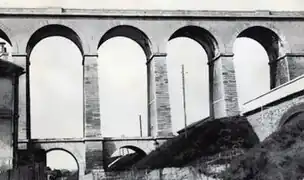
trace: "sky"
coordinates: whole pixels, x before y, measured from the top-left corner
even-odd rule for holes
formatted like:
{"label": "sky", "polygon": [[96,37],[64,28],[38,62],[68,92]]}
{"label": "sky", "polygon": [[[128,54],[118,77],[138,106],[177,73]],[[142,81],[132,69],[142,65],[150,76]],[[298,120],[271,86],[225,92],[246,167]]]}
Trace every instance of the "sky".
{"label": "sky", "polygon": [[[32,133],[33,138],[82,137],[83,122],[82,115],[82,75],[81,54],[77,47],[69,40],[61,37],[51,37],[43,40],[36,45],[30,58],[31,64]],[[139,114],[143,117],[143,134],[147,135],[147,106],[145,56],[139,45],[127,38],[115,37],[105,42],[99,49],[99,83],[100,89],[101,129],[103,136],[139,136]],[[170,100],[171,104],[173,129],[175,132],[183,127],[181,72],[181,64],[185,64],[186,95],[188,124],[192,123],[209,115],[208,95],[208,78],[206,52],[195,41],[185,38],[177,38],[168,42],[168,69]],[[304,1],[300,0],[231,0],[227,1],[217,0],[210,1],[202,0],[107,0],[54,0],[50,1],[40,0],[0,0],[0,7],[47,7],[52,6],[70,8],[148,9],[195,10],[253,10],[258,9],[281,10],[304,10]],[[234,62],[236,71],[237,89],[239,96],[239,102],[241,106],[245,102],[269,91],[269,79],[268,58],[264,49],[254,40],[244,38],[236,39],[234,50]],[[62,167],[62,152],[55,151],[48,153],[48,165],[55,167]],[[75,162],[70,155],[66,154],[67,160],[64,166],[68,168],[76,168]],[[250,84],[258,84],[252,92]]]}

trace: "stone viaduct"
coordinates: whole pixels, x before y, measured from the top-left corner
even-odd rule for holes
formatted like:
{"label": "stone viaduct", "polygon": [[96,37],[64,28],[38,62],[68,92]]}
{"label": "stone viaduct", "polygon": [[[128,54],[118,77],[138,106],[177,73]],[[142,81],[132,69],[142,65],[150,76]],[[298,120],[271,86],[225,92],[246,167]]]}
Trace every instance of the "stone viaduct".
{"label": "stone viaduct", "polygon": [[[208,56],[210,91],[210,117],[217,118],[241,114],[247,117],[261,140],[262,140],[278,127],[282,116],[286,112],[296,112],[287,109],[304,101],[303,90],[299,82],[303,78],[304,68],[304,37],[302,33],[304,29],[304,12],[244,11],[171,11],[149,10],[91,10],[52,8],[38,9],[0,9],[0,36],[12,46],[12,57],[14,62],[26,69],[26,73],[20,81],[20,102],[27,102],[19,104],[19,149],[25,148],[30,136],[30,76],[29,72],[30,66],[29,57],[35,45],[44,38],[52,36],[63,36],[74,42],[82,53],[83,61],[79,62],[79,66],[83,66],[84,110],[84,136],[79,139],[65,139],[33,140],[34,145],[48,151],[54,149],[62,149],[71,153],[78,161],[80,178],[89,170],[102,168],[107,154],[111,154],[116,149],[127,146],[139,147],[147,153],[153,149],[152,143],[158,140],[164,141],[172,135],[166,60],[166,45],[169,40],[179,37],[186,37],[191,38],[201,44]],[[148,72],[148,111],[149,137],[145,138],[123,139],[109,139],[103,138],[100,129],[101,122],[99,108],[98,81],[97,64],[97,50],[100,45],[109,39],[117,36],[122,36],[130,38],[139,44],[145,52]],[[258,41],[265,49],[269,57],[269,61],[271,85],[269,92],[247,103],[241,108],[239,108],[233,60],[233,44],[238,37],[247,37]]]}

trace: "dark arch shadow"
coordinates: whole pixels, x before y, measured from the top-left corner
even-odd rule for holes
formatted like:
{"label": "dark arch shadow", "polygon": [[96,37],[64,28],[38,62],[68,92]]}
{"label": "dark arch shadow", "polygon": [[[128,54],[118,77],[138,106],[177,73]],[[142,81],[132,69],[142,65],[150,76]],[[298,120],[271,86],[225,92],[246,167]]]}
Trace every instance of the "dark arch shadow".
{"label": "dark arch shadow", "polygon": [[[299,103],[301,104],[298,104],[290,108],[284,113],[279,122],[278,129],[282,128],[284,126],[289,123],[294,119],[292,118],[297,118],[295,117],[303,113],[304,113],[304,103]],[[304,119],[303,120],[304,122]]]}
{"label": "dark arch shadow", "polygon": [[77,174],[78,180],[80,175],[79,169],[80,171],[79,163],[76,157],[69,151],[63,148],[52,148],[45,151],[46,154],[52,151],[63,151],[67,153],[72,156],[76,163],[77,167],[77,172],[78,170]]}
{"label": "dark arch shadow", "polygon": [[123,170],[132,168],[132,166],[142,159],[148,155],[141,149],[135,146],[127,145],[126,146],[120,147],[119,150],[124,148],[133,150],[136,153],[131,153],[127,155],[113,159],[112,163],[109,164],[107,168],[108,171]]}
{"label": "dark arch shadow", "polygon": [[117,36],[125,37],[131,39],[140,45],[140,46],[143,50],[148,60],[152,54],[151,50],[152,46],[151,42],[146,34],[142,31],[135,27],[127,25],[120,25],[115,27],[114,27],[107,31],[102,37],[98,44],[97,49],[105,42],[110,39],[114,37],[119,37]]}
{"label": "dark arch shadow", "polygon": [[134,151],[139,154],[144,155],[148,155],[145,153],[146,152],[141,149],[135,146],[128,145],[126,146],[121,147],[118,149],[122,149],[125,148],[130,149]]}
{"label": "dark arch shadow", "polygon": [[8,42],[11,47],[12,45],[11,41],[7,35],[4,31],[0,30],[0,38],[1,38],[7,42],[7,44]]}
{"label": "dark arch shadow", "polygon": [[45,38],[55,36],[59,36],[64,37],[72,41],[78,47],[82,54],[83,54],[82,42],[81,42],[80,38],[75,31],[68,27],[61,25],[57,25],[53,24],[55,25],[47,25],[37,30],[30,38],[27,44],[26,51],[26,52],[29,58],[30,56],[30,55],[35,45]]}
{"label": "dark arch shadow", "polygon": [[169,41],[175,38],[182,37],[184,37],[192,39],[199,43],[204,49],[206,51],[208,58],[209,62],[210,61],[219,53],[219,48],[218,43],[214,36],[208,31],[205,29],[201,27],[195,26],[186,26],[181,28],[176,31],[170,36]]}
{"label": "dark arch shadow", "polygon": [[279,56],[280,49],[283,48],[284,45],[280,37],[273,31],[272,30],[265,27],[259,26],[252,26],[254,27],[250,27],[242,31],[237,37],[237,38],[241,37],[245,37],[250,38],[256,41],[261,44],[266,51],[269,57],[270,62],[271,61],[276,60]]}
{"label": "dark arch shadow", "polygon": [[244,37],[252,39],[258,42],[266,51],[269,59],[270,71],[270,87],[271,89],[277,86],[278,81],[282,81],[278,79],[280,79],[281,78],[276,75],[278,66],[276,62],[276,61],[281,55],[280,53],[284,52],[283,50],[286,45],[279,36],[279,35],[272,30],[268,28],[260,26],[254,26],[247,28],[240,33],[237,37],[238,38]]}

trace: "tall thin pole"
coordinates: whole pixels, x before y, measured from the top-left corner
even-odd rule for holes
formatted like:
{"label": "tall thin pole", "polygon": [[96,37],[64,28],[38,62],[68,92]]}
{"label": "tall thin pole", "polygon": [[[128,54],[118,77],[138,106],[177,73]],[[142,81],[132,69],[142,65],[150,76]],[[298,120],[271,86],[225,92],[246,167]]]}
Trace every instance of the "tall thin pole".
{"label": "tall thin pole", "polygon": [[184,64],[182,64],[182,81],[183,97],[183,102],[184,118],[185,133],[185,137],[187,137],[187,118],[186,109],[186,105],[185,90],[185,76],[184,78],[185,74],[184,69]]}
{"label": "tall thin pole", "polygon": [[139,119],[140,127],[140,137],[142,137],[142,122],[141,115],[139,115]]}
{"label": "tall thin pole", "polygon": [[27,134],[28,143],[27,148],[30,156],[32,169],[32,180],[35,180],[35,175],[36,177],[35,170],[35,156],[33,150],[32,138],[31,133],[31,106],[30,101],[31,103],[30,92],[30,65],[29,56],[26,56],[26,123],[27,131],[26,136]]}

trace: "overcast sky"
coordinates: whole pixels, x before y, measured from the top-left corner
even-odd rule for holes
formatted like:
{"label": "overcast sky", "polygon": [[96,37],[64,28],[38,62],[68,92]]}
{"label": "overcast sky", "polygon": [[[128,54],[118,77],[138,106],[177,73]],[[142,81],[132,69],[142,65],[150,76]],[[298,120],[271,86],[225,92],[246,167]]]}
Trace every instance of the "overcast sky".
{"label": "overcast sky", "polygon": [[[81,54],[75,45],[67,39],[58,37],[52,37],[43,40],[36,45],[30,58],[31,62],[32,124],[32,132],[33,138],[71,137],[82,137],[82,75]],[[99,49],[99,62],[102,135],[107,136],[139,136],[138,114],[142,115],[144,126],[144,136],[147,132],[146,117],[147,113],[146,104],[146,75],[145,56],[142,50],[136,43],[129,39],[119,37],[108,40]],[[173,126],[174,132],[183,127],[181,76],[181,63],[185,64],[186,76],[186,83],[188,123],[194,122],[208,115],[208,78],[206,53],[195,41],[184,38],[178,38],[168,42],[168,56],[169,86],[170,90]],[[57,6],[72,8],[117,8],[140,9],[182,9],[219,10],[248,10],[261,9],[284,10],[304,10],[304,0],[252,0],[248,1],[238,0],[223,1],[219,0],[208,1],[204,0],[112,0],[85,0],[57,0],[48,1],[42,0],[1,0],[0,7],[34,7]],[[235,41],[235,66],[237,75],[239,99],[241,104],[269,90],[269,72],[266,52],[257,42],[243,38]],[[66,168],[75,167],[75,161],[66,161],[63,165],[62,156],[54,151],[48,154],[48,164],[58,167],[61,165]],[[260,84],[254,87],[254,91],[250,91],[250,84]]]}

